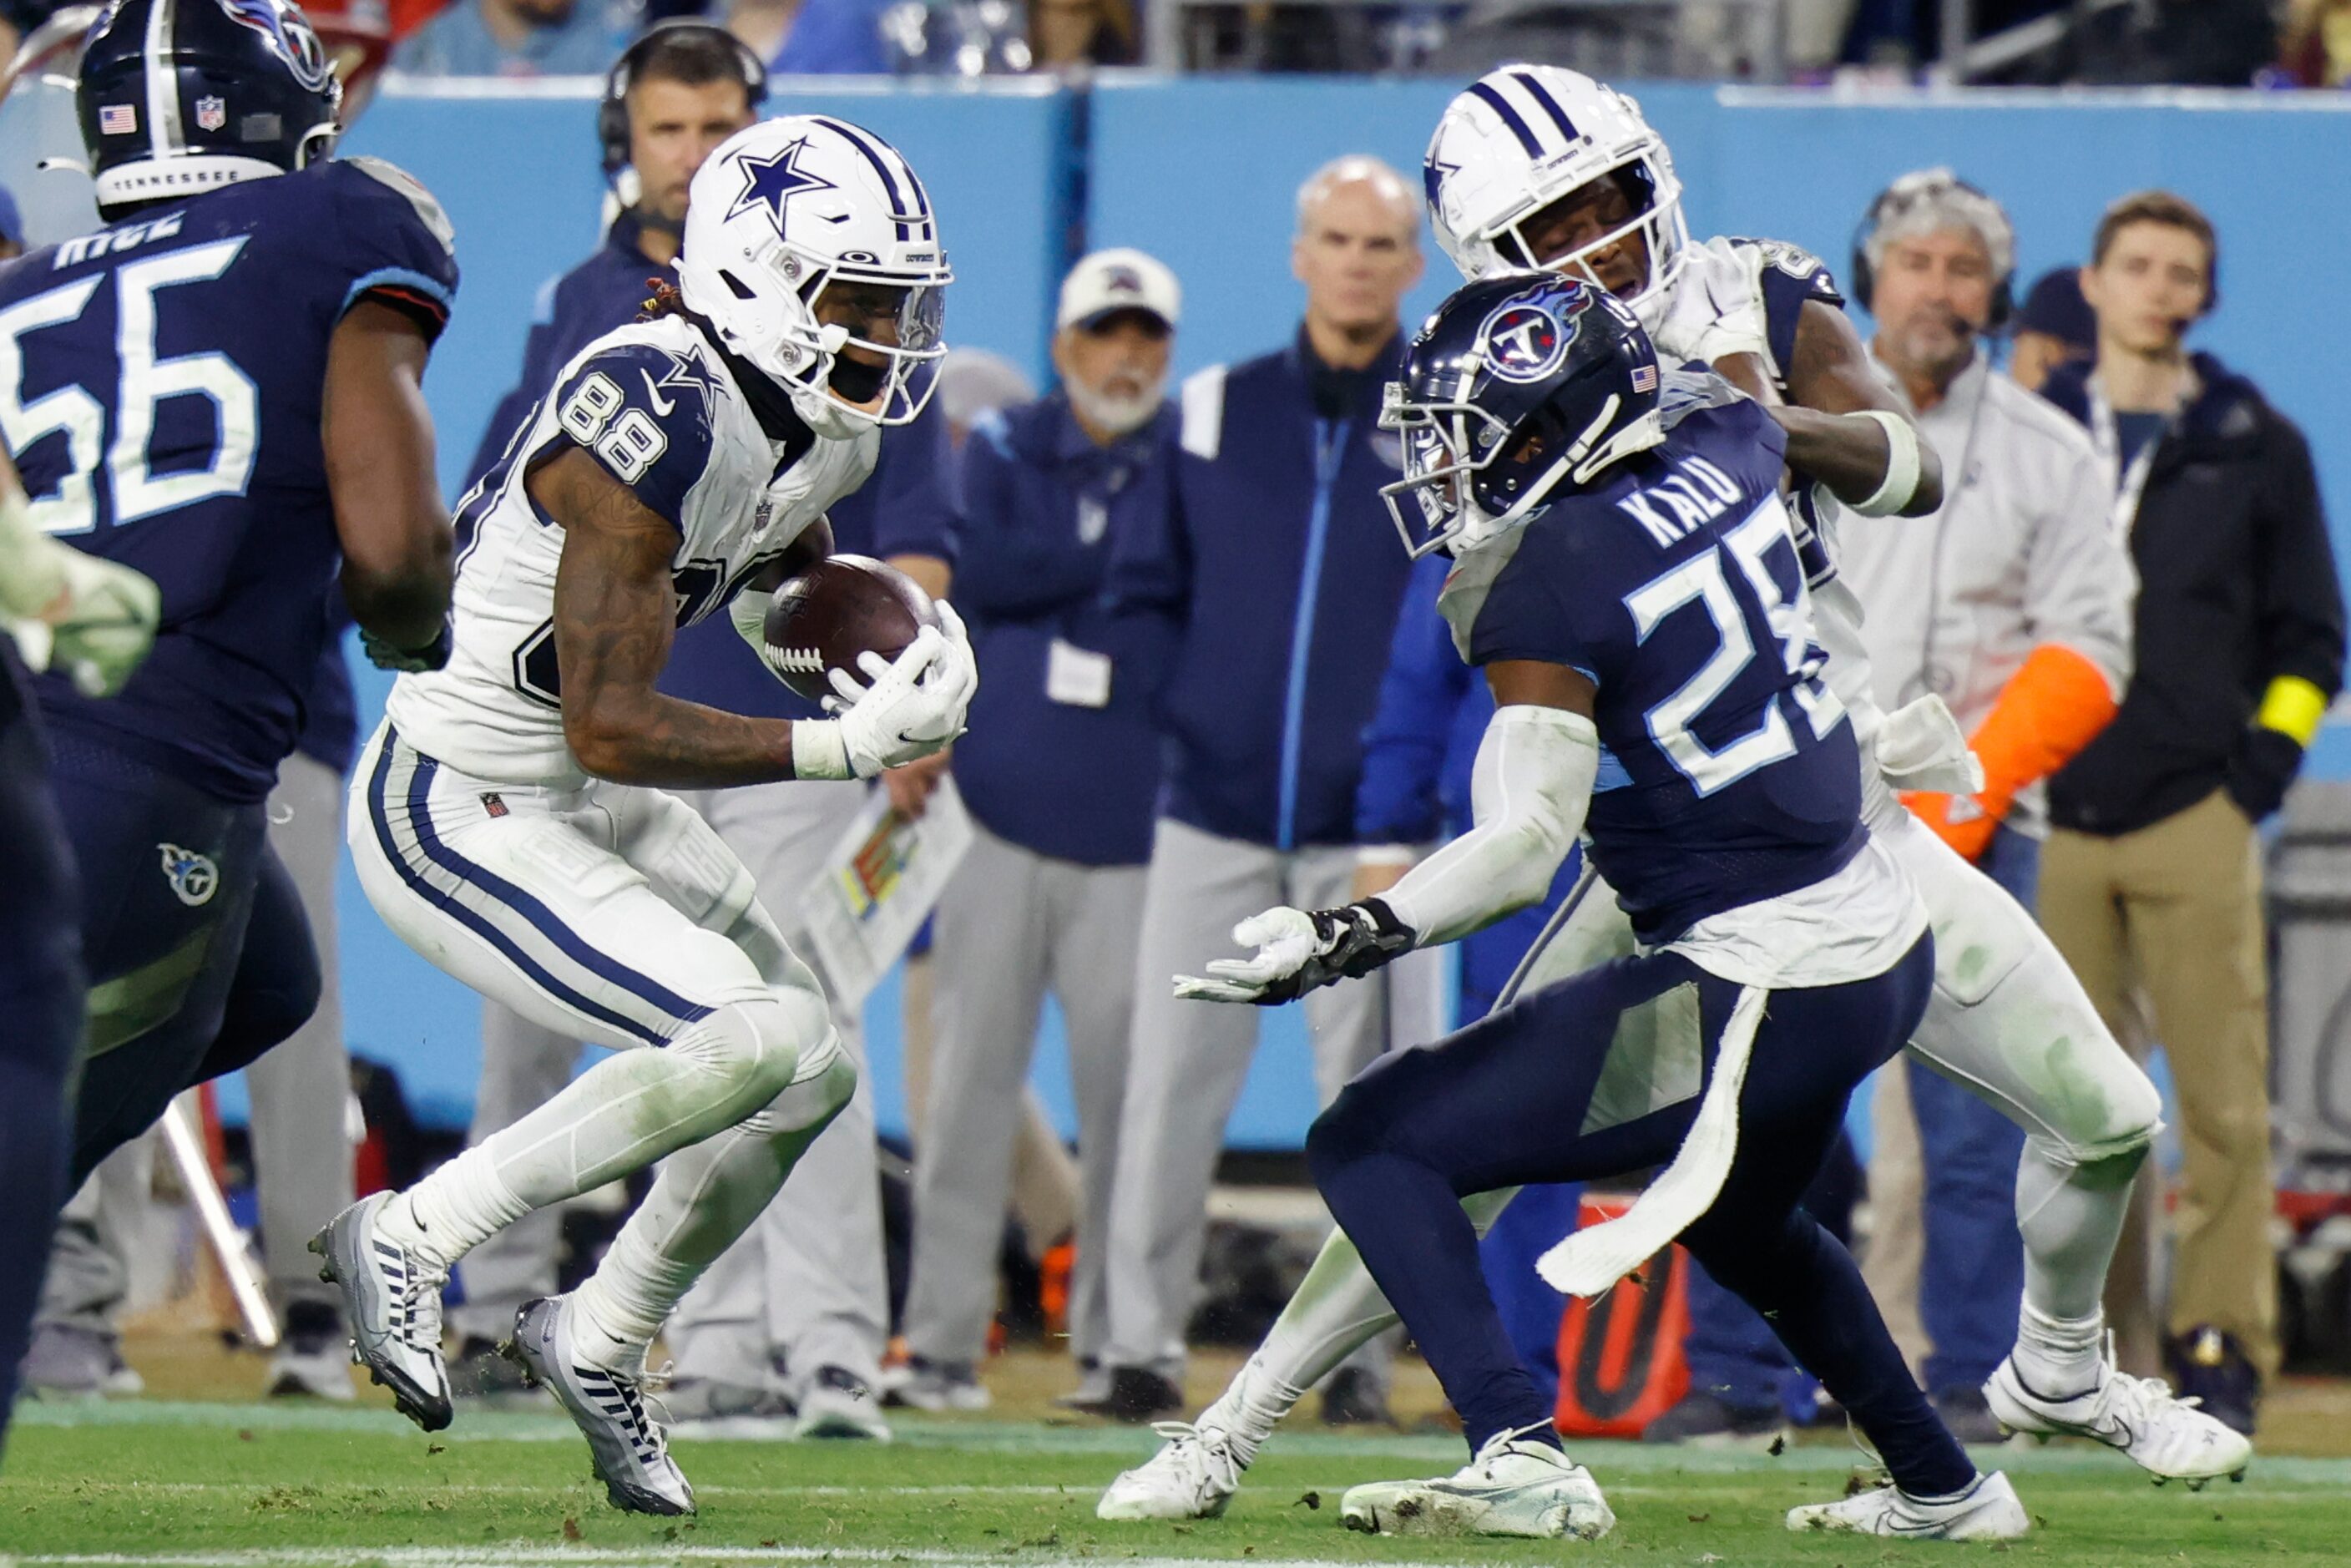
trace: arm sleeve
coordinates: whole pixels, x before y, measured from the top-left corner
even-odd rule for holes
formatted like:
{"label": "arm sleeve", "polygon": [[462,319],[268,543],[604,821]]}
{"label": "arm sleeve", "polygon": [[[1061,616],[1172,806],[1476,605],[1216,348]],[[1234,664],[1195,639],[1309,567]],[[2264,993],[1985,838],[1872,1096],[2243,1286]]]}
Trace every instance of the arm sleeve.
{"label": "arm sleeve", "polygon": [[2263,642],[2263,677],[2272,684],[2286,676],[2307,682],[2329,703],[2342,689],[2346,612],[2310,451],[2299,430],[2272,413],[2273,431],[2262,466],[2257,521],[2263,548],[2261,622]]}
{"label": "arm sleeve", "polygon": [[956,598],[981,614],[1004,620],[1046,613],[1095,591],[1100,572],[1090,553],[1073,536],[1056,541],[1047,535],[1059,517],[1021,517],[1016,478],[1017,456],[1001,416],[992,413],[975,425],[963,451],[962,508],[963,553],[957,568]]}
{"label": "arm sleeve", "polygon": [[1356,839],[1366,845],[1418,844],[1437,837],[1442,823],[1441,779],[1456,715],[1471,682],[1470,671],[1454,653],[1447,626],[1436,611],[1436,601],[1450,562],[1433,555],[1416,565],[1395,629],[1373,719],[1364,733],[1364,750],[1356,799]]}
{"label": "arm sleeve", "polygon": [[1591,719],[1563,710],[1513,704],[1498,709],[1481,741],[1473,775],[1474,827],[1417,864],[1381,899],[1423,946],[1455,940],[1543,898],[1582,830],[1597,772],[1598,738]]}

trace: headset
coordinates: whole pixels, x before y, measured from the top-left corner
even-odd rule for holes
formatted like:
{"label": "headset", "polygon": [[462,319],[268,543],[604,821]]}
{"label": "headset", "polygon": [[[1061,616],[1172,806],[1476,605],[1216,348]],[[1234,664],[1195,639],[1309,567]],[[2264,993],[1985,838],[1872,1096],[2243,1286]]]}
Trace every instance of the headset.
{"label": "headset", "polygon": [[1992,292],[1987,318],[1980,330],[1988,337],[2001,334],[2013,315],[2014,234],[2004,209],[1981,188],[1958,177],[1949,168],[1937,168],[1906,174],[1879,193],[1870,204],[1853,236],[1849,274],[1855,298],[1865,309],[1874,295],[1874,270],[1868,257],[1868,243],[1883,225],[1917,202],[1950,191],[1965,192],[1989,204],[1997,214],[2009,240],[2010,268],[2000,277]]}
{"label": "headset", "polygon": [[669,18],[655,24],[623,50],[607,74],[596,124],[602,154],[602,168],[608,181],[614,181],[630,163],[631,129],[626,96],[647,55],[655,47],[686,32],[704,34],[722,41],[737,58],[750,109],[756,111],[768,96],[767,67],[754,50],[722,26],[692,18]]}

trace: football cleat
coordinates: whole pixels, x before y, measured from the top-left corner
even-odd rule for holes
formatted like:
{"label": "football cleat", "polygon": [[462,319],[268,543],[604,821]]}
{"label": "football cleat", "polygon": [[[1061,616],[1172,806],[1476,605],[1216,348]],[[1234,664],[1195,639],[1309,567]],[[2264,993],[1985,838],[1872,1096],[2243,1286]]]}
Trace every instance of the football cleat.
{"label": "football cleat", "polygon": [[1098,1500],[1096,1517],[1107,1521],[1176,1521],[1221,1517],[1237,1491],[1243,1466],[1223,1429],[1182,1422],[1158,1422],[1153,1428],[1165,1441],[1158,1452],[1142,1465],[1119,1475]]}
{"label": "football cleat", "polygon": [[1915,1498],[1888,1484],[1828,1503],[1800,1506],[1789,1511],[1785,1523],[1790,1530],[1959,1541],[2013,1539],[2028,1532],[2031,1521],[2004,1473],[1980,1474],[1964,1490],[1945,1498]]}
{"label": "football cleat", "polygon": [[1519,1432],[1507,1432],[1489,1440],[1467,1466],[1448,1478],[1361,1485],[1346,1490],[1341,1504],[1342,1523],[1353,1531],[1399,1535],[1600,1539],[1613,1529],[1614,1517],[1593,1477],[1554,1445],[1532,1439]]}
{"label": "football cleat", "polygon": [[340,1289],[343,1319],[350,1330],[352,1361],[369,1370],[371,1380],[391,1389],[399,1410],[429,1432],[447,1427],[454,1416],[449,1386],[441,1354],[442,1296],[447,1272],[381,1234],[376,1219],[393,1194],[379,1192],[342,1211],[309,1241],[308,1249],[321,1257],[320,1278]]}
{"label": "football cleat", "polygon": [[2114,1366],[2110,1343],[2095,1387],[2064,1398],[2049,1398],[2033,1390],[2017,1371],[2012,1354],[2000,1364],[1983,1389],[1991,1412],[2006,1428],[2044,1441],[2056,1435],[2084,1437],[2117,1449],[2160,1481],[2181,1479],[2199,1488],[2220,1476],[2241,1477],[2252,1455],[2252,1444],[2245,1437],[2199,1407],[2197,1398],[2176,1396],[2163,1380],[2129,1375]]}
{"label": "football cleat", "polygon": [[674,1516],[695,1512],[693,1490],[668,1453],[666,1430],[645,1413],[643,1373],[589,1364],[575,1352],[569,1329],[573,1301],[569,1295],[528,1301],[517,1312],[514,1337],[500,1346],[501,1354],[522,1368],[529,1381],[552,1392],[588,1440],[596,1475],[606,1483],[609,1501],[624,1511]]}

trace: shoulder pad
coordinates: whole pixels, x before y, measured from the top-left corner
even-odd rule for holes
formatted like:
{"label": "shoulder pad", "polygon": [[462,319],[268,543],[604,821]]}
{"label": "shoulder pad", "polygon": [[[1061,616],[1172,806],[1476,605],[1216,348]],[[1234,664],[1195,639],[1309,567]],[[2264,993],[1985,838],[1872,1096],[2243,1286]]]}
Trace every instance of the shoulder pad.
{"label": "shoulder pad", "polygon": [[373,179],[404,198],[414,211],[420,222],[451,256],[455,254],[455,229],[440,204],[423,184],[396,165],[372,156],[357,156],[337,161]]}
{"label": "shoulder pad", "polygon": [[683,529],[687,498],[714,460],[719,407],[725,397],[720,371],[698,345],[677,350],[642,336],[643,329],[626,329],[600,340],[573,361],[550,394],[558,431],[589,453],[654,512]]}

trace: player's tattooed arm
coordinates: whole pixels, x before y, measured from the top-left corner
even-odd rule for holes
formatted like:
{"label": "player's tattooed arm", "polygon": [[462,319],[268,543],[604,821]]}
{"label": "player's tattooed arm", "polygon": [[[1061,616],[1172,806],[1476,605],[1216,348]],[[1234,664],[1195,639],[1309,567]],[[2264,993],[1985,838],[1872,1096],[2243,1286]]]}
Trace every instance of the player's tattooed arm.
{"label": "player's tattooed arm", "polygon": [[554,593],[554,622],[566,739],[582,768],[591,775],[621,783],[673,788],[717,788],[793,779],[791,723],[737,716],[669,696],[654,689],[674,642],[677,601],[671,577],[678,530],[613,478],[587,453],[569,447],[530,474],[529,493],[566,531]]}
{"label": "player's tattooed arm", "polygon": [[443,636],[452,590],[452,529],[435,475],[433,426],[420,386],[430,348],[413,319],[384,305],[363,299],[347,313],[331,338],[322,400],[321,435],[327,476],[344,560],[340,580],[347,603],[362,631],[400,651],[435,649]]}
{"label": "player's tattooed arm", "polygon": [[1878,417],[1851,418],[1857,413],[1889,416],[1909,425],[1917,469],[1907,495],[1879,509],[1903,516],[1921,516],[1940,507],[1943,490],[1941,464],[1931,444],[1917,437],[1914,420],[1880,377],[1851,321],[1841,309],[1821,301],[1808,299],[1800,309],[1792,355],[1786,371],[1787,397],[1782,399],[1755,355],[1732,355],[1716,365],[1718,371],[1766,406],[1787,434],[1786,462],[1798,475],[1826,486],[1840,500],[1857,507],[1868,502],[1886,485],[1896,456],[1893,434]]}

